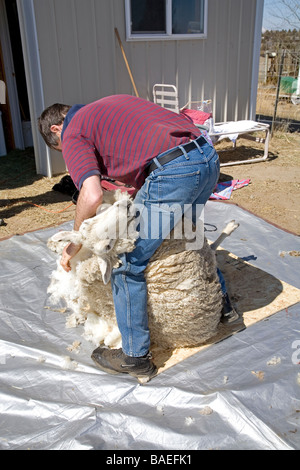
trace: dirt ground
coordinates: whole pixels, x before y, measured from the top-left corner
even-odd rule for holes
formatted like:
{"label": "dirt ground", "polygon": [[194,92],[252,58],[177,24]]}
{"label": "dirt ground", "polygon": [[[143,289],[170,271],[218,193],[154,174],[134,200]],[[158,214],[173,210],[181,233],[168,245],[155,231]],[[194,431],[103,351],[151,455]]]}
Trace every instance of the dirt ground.
{"label": "dirt ground", "polygon": [[[250,178],[251,183],[247,186],[233,192],[229,202],[248,210],[271,223],[300,236],[300,133],[275,132],[269,146],[269,159],[265,162],[222,167],[220,181]],[[53,186],[60,181],[64,174],[57,175],[52,178],[36,175],[34,159],[32,148],[21,152],[12,152],[0,159],[0,240],[9,237],[52,226],[57,226],[66,221],[73,220],[76,206],[72,203],[71,196],[52,190]],[[263,155],[262,146],[252,142],[241,140],[236,150],[220,154],[221,163],[223,162]],[[224,149],[224,143],[216,144],[216,150]]]}

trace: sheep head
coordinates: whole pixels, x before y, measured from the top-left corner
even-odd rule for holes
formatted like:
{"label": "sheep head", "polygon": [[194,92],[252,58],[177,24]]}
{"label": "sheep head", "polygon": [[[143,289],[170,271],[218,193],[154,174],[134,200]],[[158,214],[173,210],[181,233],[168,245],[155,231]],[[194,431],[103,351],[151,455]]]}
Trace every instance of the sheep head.
{"label": "sheep head", "polygon": [[50,250],[59,254],[62,254],[64,248],[67,244],[71,242],[77,244],[81,244],[82,242],[82,237],[80,233],[81,232],[71,231],[63,231],[59,232],[54,235],[48,240],[47,245]]}
{"label": "sheep head", "polygon": [[133,251],[138,234],[136,230],[135,213],[135,209],[132,200],[128,194],[120,193],[116,192],[114,196],[115,200],[114,204],[107,204],[103,203],[98,210],[96,216],[86,220],[81,225],[79,231],[62,231],[54,235],[48,242],[48,246],[51,250],[61,254],[65,245],[71,242],[82,245],[79,255],[83,251],[98,257],[99,267],[102,274],[103,282],[107,284],[110,278],[112,269],[118,264],[118,255],[127,252]]}

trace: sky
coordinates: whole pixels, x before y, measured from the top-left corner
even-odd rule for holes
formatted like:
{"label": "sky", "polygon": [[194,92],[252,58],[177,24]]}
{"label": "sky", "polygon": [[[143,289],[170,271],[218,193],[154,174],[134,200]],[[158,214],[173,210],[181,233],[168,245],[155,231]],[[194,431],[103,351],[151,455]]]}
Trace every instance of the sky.
{"label": "sky", "polygon": [[300,29],[300,0],[264,0],[264,9],[263,26],[263,30],[280,29]]}

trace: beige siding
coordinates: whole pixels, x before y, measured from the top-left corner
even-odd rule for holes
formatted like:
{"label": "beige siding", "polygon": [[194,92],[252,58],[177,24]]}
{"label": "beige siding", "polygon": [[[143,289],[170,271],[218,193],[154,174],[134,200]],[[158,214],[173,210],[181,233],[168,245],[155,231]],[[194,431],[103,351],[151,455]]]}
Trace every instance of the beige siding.
{"label": "beige siding", "polygon": [[106,95],[118,93],[135,94],[113,29],[118,28],[140,97],[152,100],[152,88],[155,83],[172,83],[178,87],[181,107],[189,100],[213,99],[214,113],[216,121],[243,119],[249,118],[252,77],[254,33],[257,0],[208,0],[208,35],[206,39],[126,42],[125,33],[125,8],[123,0],[34,0],[43,87],[46,107],[54,102],[64,102],[69,104],[90,102]]}

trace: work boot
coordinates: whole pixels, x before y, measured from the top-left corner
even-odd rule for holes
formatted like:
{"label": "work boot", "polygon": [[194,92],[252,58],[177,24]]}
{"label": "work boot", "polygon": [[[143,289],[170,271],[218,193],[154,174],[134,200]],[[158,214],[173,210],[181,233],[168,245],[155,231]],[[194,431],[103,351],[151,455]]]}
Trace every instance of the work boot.
{"label": "work boot", "polygon": [[110,349],[102,347],[99,347],[94,350],[91,357],[98,367],[111,374],[127,373],[134,377],[136,377],[140,383],[146,383],[157,374],[157,367],[151,362],[152,357],[150,353],[142,357],[133,357],[125,355],[122,349]]}
{"label": "work boot", "polygon": [[225,324],[228,323],[232,323],[239,319],[239,315],[235,309],[232,305],[229,298],[228,294],[227,293],[223,295],[223,305],[221,315],[221,319],[220,321]]}

